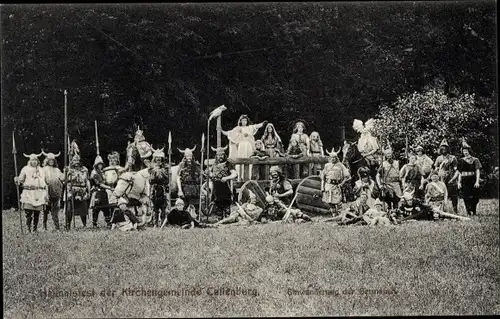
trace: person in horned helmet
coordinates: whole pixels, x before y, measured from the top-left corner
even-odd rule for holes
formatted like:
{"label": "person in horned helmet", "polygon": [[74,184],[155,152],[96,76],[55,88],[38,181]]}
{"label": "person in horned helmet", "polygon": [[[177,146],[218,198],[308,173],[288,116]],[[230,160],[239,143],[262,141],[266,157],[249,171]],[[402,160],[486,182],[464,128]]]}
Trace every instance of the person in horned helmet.
{"label": "person in horned helmet", "polygon": [[137,171],[145,168],[149,165],[151,156],[152,156],[153,152],[152,146],[147,142],[145,138],[142,130],[138,127],[134,137],[134,141],[128,144],[127,149],[127,161],[125,166],[125,170]]}
{"label": "person in horned helmet", "polygon": [[196,148],[196,144],[195,147],[191,149],[187,148],[184,150],[177,149],[183,154],[183,158],[179,165],[177,177],[178,197],[184,199],[188,208],[188,210],[191,213],[195,212],[196,210],[194,205],[200,196],[200,182],[201,164],[194,159],[193,153]]}
{"label": "person in horned helmet", "polygon": [[480,175],[480,170],[482,166],[479,160],[471,155],[471,146],[463,139],[462,146],[462,152],[464,156],[458,160],[458,170],[459,174],[458,183],[458,189],[460,190],[460,194],[463,199],[468,215],[477,215],[476,209],[479,201]]}
{"label": "person in horned helmet", "polygon": [[79,215],[81,219],[84,229],[86,226],[89,203],[88,202],[90,198],[91,187],[89,179],[88,169],[81,164],[79,154],[74,154],[70,160],[69,168],[65,168],[67,171],[67,179],[68,185],[67,198],[63,199],[67,202],[67,207],[65,219],[65,229],[70,231],[73,216]]}
{"label": "person in horned helmet", "polygon": [[63,191],[64,179],[64,175],[58,167],[57,163],[56,158],[60,156],[60,152],[57,154],[49,153],[45,153],[42,149],[42,154],[46,157],[43,162],[43,168],[45,175],[46,182],[48,187],[48,203],[47,208],[44,212],[43,219],[43,226],[46,231],[47,227],[48,214],[51,214],[55,229],[58,230],[60,229],[59,220],[58,216],[60,207],[60,202],[62,195]]}
{"label": "person in horned helmet", "polygon": [[106,189],[108,196],[108,200],[109,204],[115,206],[118,199],[113,195],[113,191],[116,186],[119,177],[121,173],[125,172],[125,168],[120,165],[120,155],[117,151],[113,151],[108,154],[107,158],[109,165],[102,170],[105,185],[109,186],[112,189]]}
{"label": "person in horned helmet", "polygon": [[209,187],[212,193],[211,200],[217,209],[225,215],[229,215],[233,198],[231,189],[229,185],[229,181],[236,179],[238,176],[233,164],[229,163],[225,152],[227,147],[213,148],[211,149],[216,152],[215,163],[207,168],[206,175],[210,177],[209,183]]}
{"label": "person in horned helmet", "polygon": [[29,232],[37,230],[40,212],[45,210],[48,200],[48,194],[46,180],[44,171],[40,166],[40,162],[38,158],[43,153],[37,154],[33,154],[27,155],[23,153],[23,155],[29,159],[28,164],[21,169],[20,175],[14,178],[14,182],[18,185],[22,185],[23,189],[20,201],[25,212],[26,216],[26,223]]}
{"label": "person in horned helmet", "polygon": [[166,217],[166,212],[168,201],[170,200],[169,195],[170,179],[168,166],[165,162],[165,157],[164,148],[159,149],[153,149],[153,156],[151,164],[148,170],[149,171],[151,190],[151,198],[153,205],[153,210],[154,212],[152,222],[155,226],[160,227],[162,222]]}
{"label": "person in horned helmet", "polygon": [[90,207],[92,210],[92,217],[93,227],[97,229],[97,224],[100,210],[103,212],[104,218],[108,228],[111,228],[111,219],[112,209],[109,202],[109,198],[108,194],[112,192],[113,188],[111,185],[107,185],[105,180],[104,167],[104,162],[101,156],[97,155],[94,162],[93,169],[90,175],[90,179],[92,187],[92,195],[90,203]]}
{"label": "person in horned helmet", "polygon": [[339,160],[338,154],[340,150],[336,152],[333,147],[331,152],[326,151],[329,156],[329,161],[320,173],[321,181],[321,188],[323,195],[322,200],[330,206],[330,210],[334,216],[335,215],[340,212],[342,205],[342,186],[351,179],[349,171]]}
{"label": "person in horned helmet", "polygon": [[449,145],[446,139],[443,139],[439,147],[439,151],[441,155],[437,157],[435,162],[434,167],[438,174],[441,180],[445,183],[447,190],[448,194],[448,198],[451,200],[454,213],[458,213],[458,192],[457,183],[459,175],[458,168],[458,163],[457,158],[453,155],[449,154]]}
{"label": "person in horned helmet", "polygon": [[379,142],[378,144],[377,138],[372,135],[372,131],[375,125],[375,120],[371,119],[367,120],[363,125],[362,121],[355,119],[353,123],[353,129],[361,134],[358,143],[358,149],[361,154],[366,162],[366,166],[370,168],[373,178],[375,175],[377,166],[379,164],[377,155],[380,149]]}
{"label": "person in horned helmet", "polygon": [[385,158],[381,166],[378,170],[376,177],[376,181],[379,188],[385,201],[388,205],[388,209],[396,209],[399,201],[399,198],[402,194],[400,171],[399,161],[394,158],[392,147],[389,145],[384,151]]}

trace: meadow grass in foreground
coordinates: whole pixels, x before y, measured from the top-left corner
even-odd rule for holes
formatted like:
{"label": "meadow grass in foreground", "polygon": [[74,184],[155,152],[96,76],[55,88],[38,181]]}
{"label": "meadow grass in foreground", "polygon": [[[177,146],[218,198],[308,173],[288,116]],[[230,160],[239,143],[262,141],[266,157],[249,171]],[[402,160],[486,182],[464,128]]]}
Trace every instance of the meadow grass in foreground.
{"label": "meadow grass in foreground", "polygon": [[[480,215],[469,222],[448,221],[430,222],[413,222],[399,226],[379,227],[338,227],[329,223],[289,224],[276,224],[189,230],[171,229],[150,229],[139,232],[119,232],[83,230],[67,232],[44,232],[20,236],[17,213],[4,212],[2,216],[3,235],[4,313],[6,318],[83,317],[139,317],[162,316],[167,317],[234,316],[395,315],[432,315],[499,314],[499,229],[498,200],[482,200],[478,211]],[[165,293],[164,296],[132,296],[135,288]],[[221,287],[239,289],[240,295],[213,295]],[[58,297],[42,293],[75,293],[75,296]],[[198,295],[172,295],[194,290]],[[80,291],[93,291],[96,295],[82,296]],[[100,296],[102,289],[109,289],[110,296]],[[249,292],[241,296],[241,289]]]}

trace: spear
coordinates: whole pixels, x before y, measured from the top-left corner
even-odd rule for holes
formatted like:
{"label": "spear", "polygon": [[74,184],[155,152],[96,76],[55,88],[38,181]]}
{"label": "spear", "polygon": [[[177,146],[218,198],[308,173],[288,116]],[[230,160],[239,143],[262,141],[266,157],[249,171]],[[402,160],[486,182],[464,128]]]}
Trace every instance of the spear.
{"label": "spear", "polygon": [[96,148],[97,156],[99,156],[100,155],[99,148],[98,130],[98,128],[97,121],[95,121],[95,134],[96,144]]}
{"label": "spear", "polygon": [[[17,163],[17,152],[15,143],[14,130],[12,133],[12,141],[13,145],[12,152],[14,160],[15,171],[15,175],[16,177],[18,176]],[[20,200],[19,189],[19,185],[16,183],[17,198],[18,204],[19,217],[21,232],[21,234],[24,234],[23,230],[22,219],[21,207]]]}
{"label": "spear", "polygon": [[[172,168],[171,157],[172,153],[171,146],[172,140],[171,133],[169,130],[168,143],[169,147],[168,148],[169,166],[169,183],[172,179]],[[169,213],[171,210],[171,189],[170,185],[169,186],[168,203],[168,207]]]}
{"label": "spear", "polygon": [[201,144],[201,153],[200,172],[200,189],[199,210],[198,221],[201,222],[202,206],[202,201],[201,196],[203,181],[203,170],[204,152],[203,154],[204,148],[204,144],[205,138],[204,133],[202,133]]}
{"label": "spear", "polygon": [[67,90],[64,90],[64,166],[65,182],[64,187],[65,185],[65,194],[64,198],[65,198],[63,210],[64,210],[65,219],[67,219],[67,215],[68,193],[67,179],[68,161],[68,156],[69,138],[67,130]]}

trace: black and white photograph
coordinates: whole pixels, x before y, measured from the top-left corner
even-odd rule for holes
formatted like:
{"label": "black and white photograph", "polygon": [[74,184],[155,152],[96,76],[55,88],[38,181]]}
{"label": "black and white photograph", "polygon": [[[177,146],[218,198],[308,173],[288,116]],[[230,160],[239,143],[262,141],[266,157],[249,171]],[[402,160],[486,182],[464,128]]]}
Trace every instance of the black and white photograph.
{"label": "black and white photograph", "polygon": [[5,318],[142,318],[489,315],[500,315],[500,277],[497,1],[228,2],[157,3],[1,4],[1,91],[3,314]]}

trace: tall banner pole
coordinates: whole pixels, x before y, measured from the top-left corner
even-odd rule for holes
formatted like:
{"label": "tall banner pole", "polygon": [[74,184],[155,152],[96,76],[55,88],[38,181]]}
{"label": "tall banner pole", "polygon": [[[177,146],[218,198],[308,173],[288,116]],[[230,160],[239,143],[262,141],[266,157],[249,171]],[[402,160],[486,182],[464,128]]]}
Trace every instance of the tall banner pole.
{"label": "tall banner pole", "polygon": [[96,147],[96,151],[98,157],[100,154],[99,147],[98,130],[98,125],[96,120],[95,123],[95,131]]}
{"label": "tall banner pole", "polygon": [[204,145],[205,137],[204,133],[202,133],[201,144],[201,152],[200,171],[200,189],[199,194],[200,192],[199,206],[198,221],[201,222],[202,206],[202,201],[201,196],[203,181],[203,172],[204,152]]}
{"label": "tall banner pole", "polygon": [[[17,162],[17,151],[15,141],[15,134],[13,130],[12,135],[12,141],[13,145],[12,152],[14,160],[15,172],[15,176],[17,177],[18,175]],[[21,207],[19,189],[19,185],[16,183],[17,198],[18,204],[19,219],[20,223],[21,234],[24,234],[23,228],[22,217]]]}
{"label": "tall banner pole", "polygon": [[[172,152],[171,148],[172,140],[171,133],[169,130],[168,143],[168,151],[169,169],[169,173],[168,171],[169,177],[169,182],[171,185],[172,177],[172,165],[171,158]],[[168,205],[169,213],[171,210],[171,188],[169,185],[168,201]]]}
{"label": "tall banner pole", "polygon": [[[68,199],[68,182],[67,178],[68,164],[68,156],[69,138],[67,128],[67,90],[64,90],[64,173],[65,179],[64,188],[64,205],[63,209],[65,218],[65,220],[67,219]],[[67,223],[66,226],[68,226]]]}
{"label": "tall banner pole", "polygon": [[206,153],[207,161],[207,185],[206,208],[205,208],[208,215],[208,212],[211,195],[210,184],[210,134],[210,117],[207,123],[207,149]]}

